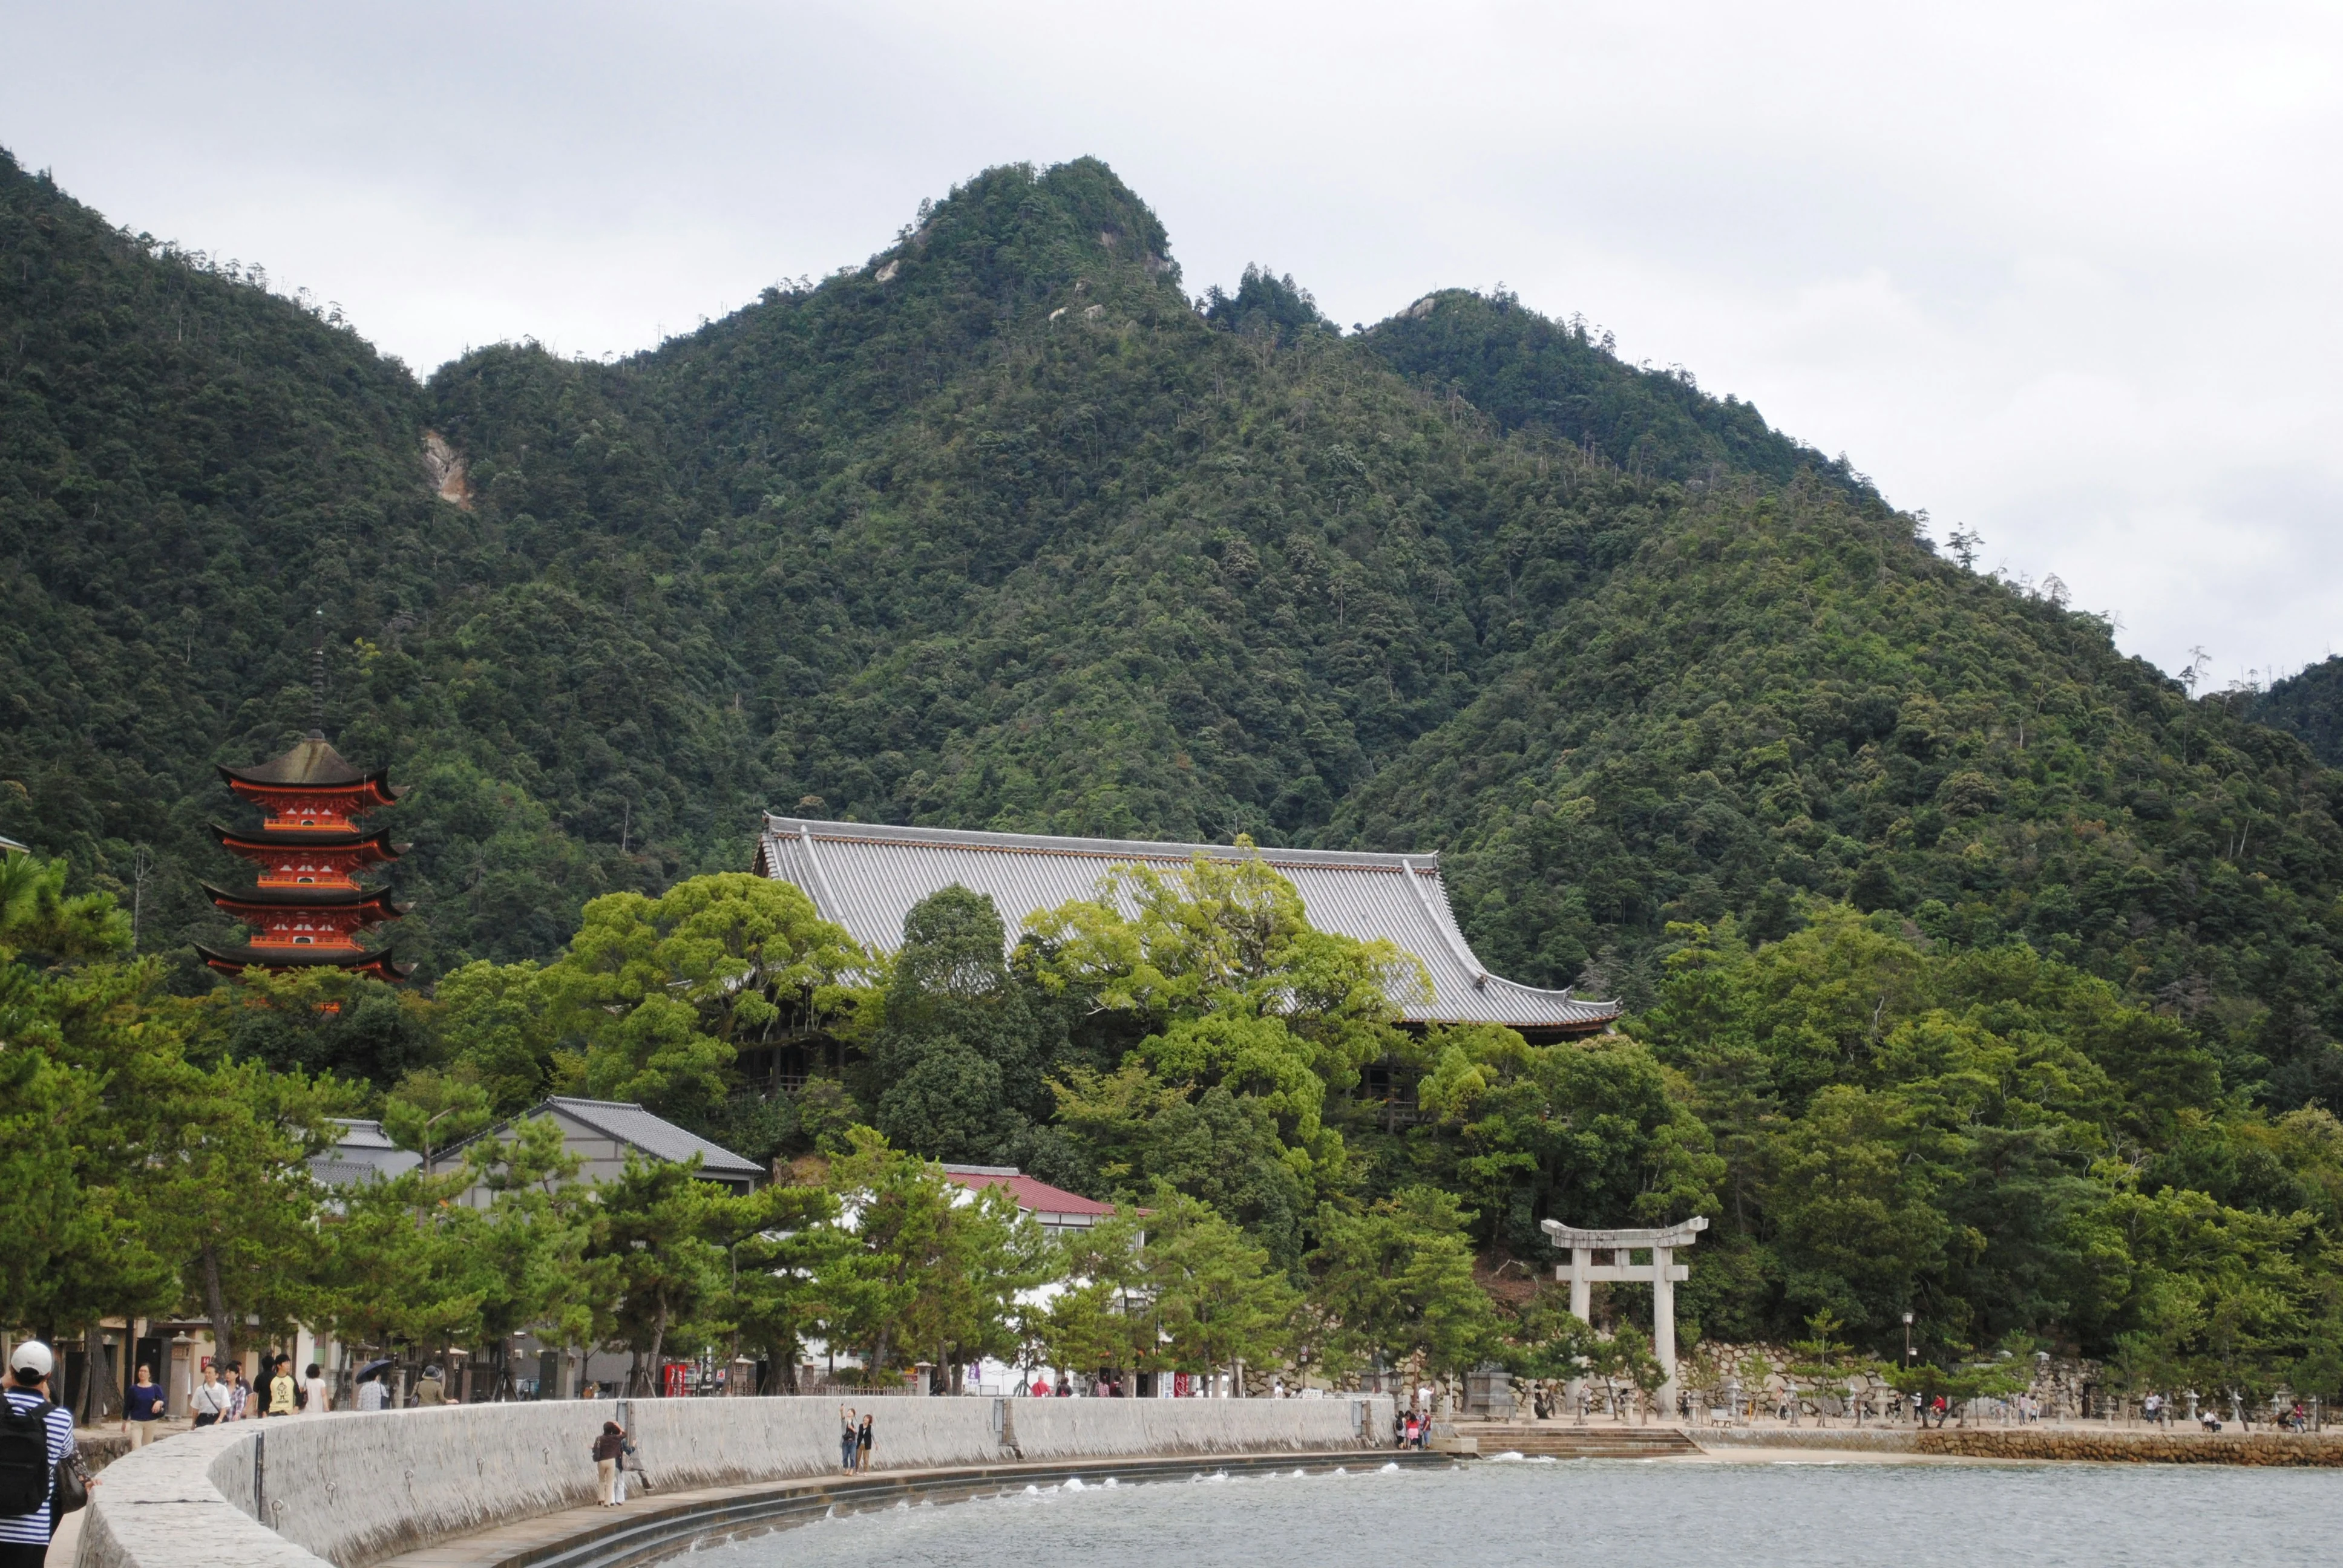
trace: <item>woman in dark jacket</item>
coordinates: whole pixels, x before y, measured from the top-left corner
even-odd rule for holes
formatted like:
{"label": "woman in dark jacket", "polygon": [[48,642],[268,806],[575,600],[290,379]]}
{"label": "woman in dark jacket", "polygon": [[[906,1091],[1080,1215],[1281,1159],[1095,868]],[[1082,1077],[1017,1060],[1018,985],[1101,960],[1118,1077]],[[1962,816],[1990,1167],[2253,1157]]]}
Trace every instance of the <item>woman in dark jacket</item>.
{"label": "woman in dark jacket", "polygon": [[625,1438],[623,1428],[614,1421],[606,1421],[601,1434],[595,1440],[591,1451],[597,1468],[601,1506],[618,1507],[616,1492],[618,1466],[621,1461]]}

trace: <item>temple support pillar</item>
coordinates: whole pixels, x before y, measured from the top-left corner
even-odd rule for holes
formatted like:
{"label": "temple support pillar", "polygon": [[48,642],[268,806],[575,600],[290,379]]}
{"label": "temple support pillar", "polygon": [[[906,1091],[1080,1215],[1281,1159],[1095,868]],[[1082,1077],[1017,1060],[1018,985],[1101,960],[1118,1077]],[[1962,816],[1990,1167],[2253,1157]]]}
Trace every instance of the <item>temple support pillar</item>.
{"label": "temple support pillar", "polygon": [[1656,1245],[1653,1250],[1654,1329],[1653,1341],[1654,1355],[1664,1375],[1658,1395],[1664,1419],[1674,1413],[1677,1392],[1677,1363],[1674,1313],[1673,1249]]}

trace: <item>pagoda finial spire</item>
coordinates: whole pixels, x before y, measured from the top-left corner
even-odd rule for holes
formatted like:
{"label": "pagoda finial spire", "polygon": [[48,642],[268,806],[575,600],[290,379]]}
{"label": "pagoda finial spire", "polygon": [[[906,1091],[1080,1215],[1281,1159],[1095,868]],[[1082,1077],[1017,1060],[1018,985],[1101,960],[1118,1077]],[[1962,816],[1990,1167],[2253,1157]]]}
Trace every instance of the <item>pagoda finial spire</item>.
{"label": "pagoda finial spire", "polygon": [[325,647],[324,610],[320,607],[316,611],[317,632],[317,641],[313,648],[311,665],[312,703],[312,719],[311,739],[323,739],[326,706]]}

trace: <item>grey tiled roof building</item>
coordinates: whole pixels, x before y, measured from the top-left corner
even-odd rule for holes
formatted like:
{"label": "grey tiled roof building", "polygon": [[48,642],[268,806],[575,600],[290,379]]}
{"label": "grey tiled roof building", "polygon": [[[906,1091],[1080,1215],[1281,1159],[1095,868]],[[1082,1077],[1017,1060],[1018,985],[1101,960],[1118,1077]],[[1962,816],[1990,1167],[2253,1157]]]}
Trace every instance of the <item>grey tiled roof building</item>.
{"label": "grey tiled roof building", "polygon": [[1013,939],[1029,915],[1099,895],[1101,880],[1117,865],[1146,864],[1162,870],[1188,866],[1197,855],[1230,860],[1255,855],[1293,883],[1314,926],[1361,940],[1386,939],[1422,962],[1431,981],[1431,996],[1404,1005],[1403,1022],[1504,1024],[1542,1038],[1600,1031],[1619,1015],[1619,1003],[1527,986],[1490,974],[1471,950],[1450,908],[1436,856],[1148,842],[857,824],[767,815],[755,864],[759,874],[792,882],[810,897],[822,916],[841,925],[867,950],[886,952],[900,944],[904,916],[920,900],[955,883],[991,897]]}

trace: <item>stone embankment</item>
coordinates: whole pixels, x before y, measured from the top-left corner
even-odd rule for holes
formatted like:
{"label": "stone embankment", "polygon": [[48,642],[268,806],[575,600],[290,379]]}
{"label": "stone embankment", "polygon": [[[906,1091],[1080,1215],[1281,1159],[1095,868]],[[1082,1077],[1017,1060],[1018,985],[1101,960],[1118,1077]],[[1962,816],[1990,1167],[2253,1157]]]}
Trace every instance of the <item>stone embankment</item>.
{"label": "stone embankment", "polygon": [[[783,1398],[527,1402],[297,1418],[211,1428],[165,1440],[112,1463],[85,1516],[75,1560],[79,1568],[361,1568],[432,1543],[591,1503],[596,1474],[588,1449],[606,1419],[626,1424],[659,1487],[672,1491],[823,1476],[837,1470],[837,1402]],[[887,1399],[870,1402],[877,1419],[874,1465],[879,1471],[979,1469],[1011,1462],[1122,1458],[1332,1452],[1384,1447],[1393,1418],[1388,1396],[1356,1396],[1312,1401]]]}
{"label": "stone embankment", "polygon": [[2207,1433],[2110,1431],[2097,1433],[2086,1428],[2049,1429],[2036,1427],[2003,1430],[1947,1428],[1912,1433],[1916,1453],[1988,1459],[2194,1463],[2296,1467],[2343,1467],[2343,1436],[2268,1433]]}
{"label": "stone embankment", "polygon": [[1694,1428],[1689,1434],[1701,1447],[1712,1450],[1787,1449],[1885,1453],[1921,1457],[2103,1462],[2207,1463],[2290,1467],[2343,1467],[2343,1434],[2214,1433],[2171,1431],[2030,1426],[2009,1428],[1872,1429]]}

